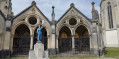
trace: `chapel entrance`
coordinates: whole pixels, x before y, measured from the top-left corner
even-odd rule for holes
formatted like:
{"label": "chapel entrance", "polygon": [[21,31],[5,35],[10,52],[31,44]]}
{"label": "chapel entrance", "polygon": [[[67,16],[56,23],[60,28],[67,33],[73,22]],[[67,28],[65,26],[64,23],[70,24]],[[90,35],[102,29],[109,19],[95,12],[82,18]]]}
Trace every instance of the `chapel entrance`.
{"label": "chapel entrance", "polygon": [[89,53],[90,49],[90,45],[89,41],[90,43],[89,38],[89,33],[87,29],[87,28],[82,25],[78,27],[75,32],[75,53],[78,54],[82,53],[80,54],[84,53],[82,54],[87,53],[85,54]]}
{"label": "chapel entrance", "polygon": [[[42,30],[42,40],[41,41],[44,45],[44,50],[47,50],[47,32],[45,28],[42,28],[41,32]],[[35,31],[34,38],[34,45],[33,46],[36,44],[37,40],[37,31],[38,27]]]}
{"label": "chapel entrance", "polygon": [[24,24],[19,25],[16,29],[15,32],[15,34],[13,40],[13,55],[27,55],[29,53],[30,45],[30,31],[28,27]]}
{"label": "chapel entrance", "polygon": [[72,53],[72,45],[71,32],[69,28],[65,26],[61,28],[59,32],[58,44],[59,46],[58,45],[59,49],[59,53],[64,53],[67,54],[65,53],[69,54]]}

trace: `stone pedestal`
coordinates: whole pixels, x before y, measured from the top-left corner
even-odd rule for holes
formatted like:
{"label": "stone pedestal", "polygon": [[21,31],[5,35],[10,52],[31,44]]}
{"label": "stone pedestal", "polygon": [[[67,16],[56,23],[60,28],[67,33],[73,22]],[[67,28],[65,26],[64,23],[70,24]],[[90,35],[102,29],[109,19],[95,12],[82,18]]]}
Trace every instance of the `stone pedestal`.
{"label": "stone pedestal", "polygon": [[30,50],[29,53],[29,58],[27,59],[49,59],[48,56],[48,51],[44,51],[44,46],[39,40],[34,46],[34,50]]}

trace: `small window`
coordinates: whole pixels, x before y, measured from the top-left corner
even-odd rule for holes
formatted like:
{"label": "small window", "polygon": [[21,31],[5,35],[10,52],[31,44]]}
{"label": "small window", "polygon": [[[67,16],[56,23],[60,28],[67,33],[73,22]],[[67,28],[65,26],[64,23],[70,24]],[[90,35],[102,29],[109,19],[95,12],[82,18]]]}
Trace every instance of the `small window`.
{"label": "small window", "polygon": [[34,17],[30,17],[28,21],[29,21],[29,23],[33,25],[37,23],[37,19]]}
{"label": "small window", "polygon": [[69,21],[70,26],[71,25],[75,25],[77,22],[78,21],[74,18],[71,18]]}

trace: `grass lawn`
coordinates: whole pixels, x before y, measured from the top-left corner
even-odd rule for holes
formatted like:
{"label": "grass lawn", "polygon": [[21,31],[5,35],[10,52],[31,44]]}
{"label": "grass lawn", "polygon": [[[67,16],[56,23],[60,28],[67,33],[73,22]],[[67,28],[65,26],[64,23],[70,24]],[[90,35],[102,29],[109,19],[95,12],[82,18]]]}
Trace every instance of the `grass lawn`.
{"label": "grass lawn", "polygon": [[23,56],[25,57],[17,57],[5,58],[0,58],[1,59],[28,59],[28,56]]}
{"label": "grass lawn", "polygon": [[[106,53],[105,54],[102,58],[96,57],[98,56],[88,55],[49,55],[49,58],[54,59],[98,59],[99,58],[100,59],[105,58],[109,59],[107,58],[115,58],[119,59],[119,48],[110,48],[112,47],[108,48],[110,47],[106,48]],[[1,59],[28,59],[28,56],[24,56],[26,57],[18,57],[4,58],[0,58]]]}
{"label": "grass lawn", "polygon": [[104,57],[108,57],[115,58],[119,59],[119,48],[113,48],[109,47],[107,48],[106,49],[106,53]]}
{"label": "grass lawn", "polygon": [[52,59],[80,59],[78,58],[82,59],[86,58],[87,59],[92,59],[99,58],[97,56],[89,55],[50,55],[49,57]]}
{"label": "grass lawn", "polygon": [[[84,58],[88,58],[86,59],[92,58],[90,59],[95,58],[96,58],[96,56],[88,55],[49,55],[49,58],[54,59],[77,59],[82,58],[80,59]],[[24,57],[17,57],[5,58],[0,58],[1,59],[28,59],[28,56]]]}

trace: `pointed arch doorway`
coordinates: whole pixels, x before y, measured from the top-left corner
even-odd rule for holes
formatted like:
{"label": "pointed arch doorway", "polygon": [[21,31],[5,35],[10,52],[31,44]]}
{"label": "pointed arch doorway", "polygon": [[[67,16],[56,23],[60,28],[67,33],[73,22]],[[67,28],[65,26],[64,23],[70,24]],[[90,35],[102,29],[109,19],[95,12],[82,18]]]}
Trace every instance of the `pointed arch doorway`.
{"label": "pointed arch doorway", "polygon": [[13,55],[28,55],[30,48],[30,31],[28,27],[29,26],[24,25],[26,24],[22,24],[20,25],[16,28],[15,33],[13,40]]}
{"label": "pointed arch doorway", "polygon": [[75,53],[77,54],[81,54],[84,53],[82,54],[87,53],[85,54],[89,53],[90,49],[90,42],[88,29],[84,26],[83,25],[79,25],[81,26],[78,26],[75,32]]}
{"label": "pointed arch doorway", "polygon": [[58,41],[59,53],[62,54],[72,54],[72,43],[71,32],[69,28],[65,26],[64,26],[60,29],[59,34]]}

